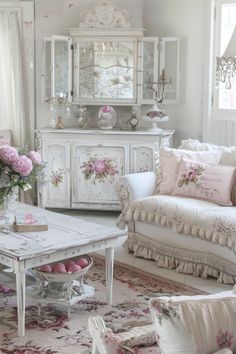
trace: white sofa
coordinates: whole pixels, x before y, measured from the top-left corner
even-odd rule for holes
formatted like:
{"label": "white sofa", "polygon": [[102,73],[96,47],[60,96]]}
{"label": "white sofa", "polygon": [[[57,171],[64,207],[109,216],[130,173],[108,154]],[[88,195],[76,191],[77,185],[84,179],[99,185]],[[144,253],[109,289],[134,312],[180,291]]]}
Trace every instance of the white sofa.
{"label": "white sofa", "polygon": [[[216,277],[217,281],[227,284],[236,284],[236,206],[225,207],[206,201],[170,195],[155,195],[157,177],[154,171],[123,176],[117,184],[117,192],[121,201],[123,209],[118,221],[118,227],[123,228],[128,224],[128,248],[135,256],[155,260],[159,267],[174,269],[178,272],[204,277]],[[236,154],[236,148],[232,152]]]}

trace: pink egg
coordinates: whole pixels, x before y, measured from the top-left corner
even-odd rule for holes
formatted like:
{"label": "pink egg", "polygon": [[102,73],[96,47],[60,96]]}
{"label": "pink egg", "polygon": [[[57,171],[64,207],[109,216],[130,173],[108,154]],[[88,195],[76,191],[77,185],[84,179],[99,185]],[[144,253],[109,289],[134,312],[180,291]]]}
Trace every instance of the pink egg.
{"label": "pink egg", "polygon": [[38,269],[41,271],[46,272],[52,272],[52,267],[49,265],[47,264],[42,266]]}
{"label": "pink egg", "polygon": [[63,264],[65,265],[67,272],[68,270],[68,269],[72,266],[76,264],[74,261],[68,261]]}
{"label": "pink egg", "polygon": [[76,259],[76,264],[80,266],[82,268],[84,268],[88,266],[89,262],[87,258],[82,257],[80,258],[77,260]]}
{"label": "pink egg", "polygon": [[73,273],[81,270],[81,267],[79,265],[75,264],[73,265],[70,267],[69,266],[68,272],[72,272]]}
{"label": "pink egg", "polygon": [[53,272],[60,273],[65,273],[66,271],[65,265],[62,263],[58,263],[54,265],[53,268]]}

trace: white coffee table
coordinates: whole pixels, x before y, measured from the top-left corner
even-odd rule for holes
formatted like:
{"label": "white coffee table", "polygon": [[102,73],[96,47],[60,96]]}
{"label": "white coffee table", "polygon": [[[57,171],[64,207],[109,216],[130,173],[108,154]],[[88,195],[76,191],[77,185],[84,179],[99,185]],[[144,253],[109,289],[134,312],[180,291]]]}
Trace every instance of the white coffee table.
{"label": "white coffee table", "polygon": [[25,336],[25,307],[26,285],[26,271],[37,266],[74,257],[87,253],[94,252],[98,250],[105,249],[106,263],[106,285],[107,303],[112,304],[113,275],[114,255],[114,249],[119,238],[125,236],[126,232],[118,230],[118,229],[84,221],[65,215],[49,211],[21,203],[20,202],[14,210],[9,210],[10,220],[13,221],[15,212],[40,214],[45,216],[49,227],[48,231],[37,232],[17,233],[10,228],[0,229],[0,263],[13,269],[16,275],[17,308],[18,312],[18,332],[19,336]]}

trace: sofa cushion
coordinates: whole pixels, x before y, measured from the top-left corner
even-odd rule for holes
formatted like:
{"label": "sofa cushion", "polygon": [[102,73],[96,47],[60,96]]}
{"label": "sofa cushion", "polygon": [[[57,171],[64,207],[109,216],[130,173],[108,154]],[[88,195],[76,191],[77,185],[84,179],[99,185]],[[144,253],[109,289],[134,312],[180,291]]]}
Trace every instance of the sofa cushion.
{"label": "sofa cushion", "polygon": [[207,164],[183,158],[180,163],[179,167],[179,171],[174,192],[173,195],[178,195],[196,198],[203,199],[223,205],[228,206],[232,206],[231,197],[231,192],[236,170],[235,168],[231,166],[217,165]]}
{"label": "sofa cushion", "polygon": [[[225,165],[236,166],[236,146],[228,147],[222,146],[206,143],[201,143],[200,141],[192,139],[186,139],[188,140],[183,140],[181,143],[180,149],[184,149],[194,151],[208,151],[221,152],[221,157],[219,163],[220,164]],[[235,180],[232,188],[231,199],[234,205],[236,205],[236,178]]]}
{"label": "sofa cushion", "polygon": [[183,150],[174,149],[162,147],[160,150],[159,158],[160,160],[160,175],[161,179],[159,184],[158,189],[159,194],[172,194],[174,191],[179,169],[179,165],[183,157],[194,160],[199,162],[203,162],[213,164],[218,164],[221,156],[221,152],[211,152],[203,151],[203,152]]}
{"label": "sofa cushion", "polygon": [[170,297],[161,297],[150,300],[150,306],[159,340],[159,345],[163,354],[174,354],[178,353],[185,354],[208,354],[226,348],[236,352],[236,328],[235,324],[236,318],[236,295],[232,291],[213,295],[186,296]]}
{"label": "sofa cushion", "polygon": [[201,200],[177,196],[157,195],[135,200],[136,201],[131,202],[130,206],[123,211],[123,217],[126,222],[134,220],[139,221],[144,221],[150,223],[159,225],[170,228],[174,231],[181,234],[190,235],[204,239],[236,251],[236,207],[223,207],[216,204]]}

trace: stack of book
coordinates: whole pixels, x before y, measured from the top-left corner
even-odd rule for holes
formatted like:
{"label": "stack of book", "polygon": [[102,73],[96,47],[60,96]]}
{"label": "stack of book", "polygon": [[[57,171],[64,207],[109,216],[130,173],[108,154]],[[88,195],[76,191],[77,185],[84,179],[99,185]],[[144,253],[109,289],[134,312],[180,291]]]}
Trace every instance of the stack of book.
{"label": "stack of book", "polygon": [[20,214],[15,216],[15,220],[13,224],[13,227],[14,231],[19,232],[24,232],[43,231],[47,231],[48,229],[48,225],[47,225],[45,217],[41,215],[28,213],[26,214]]}

